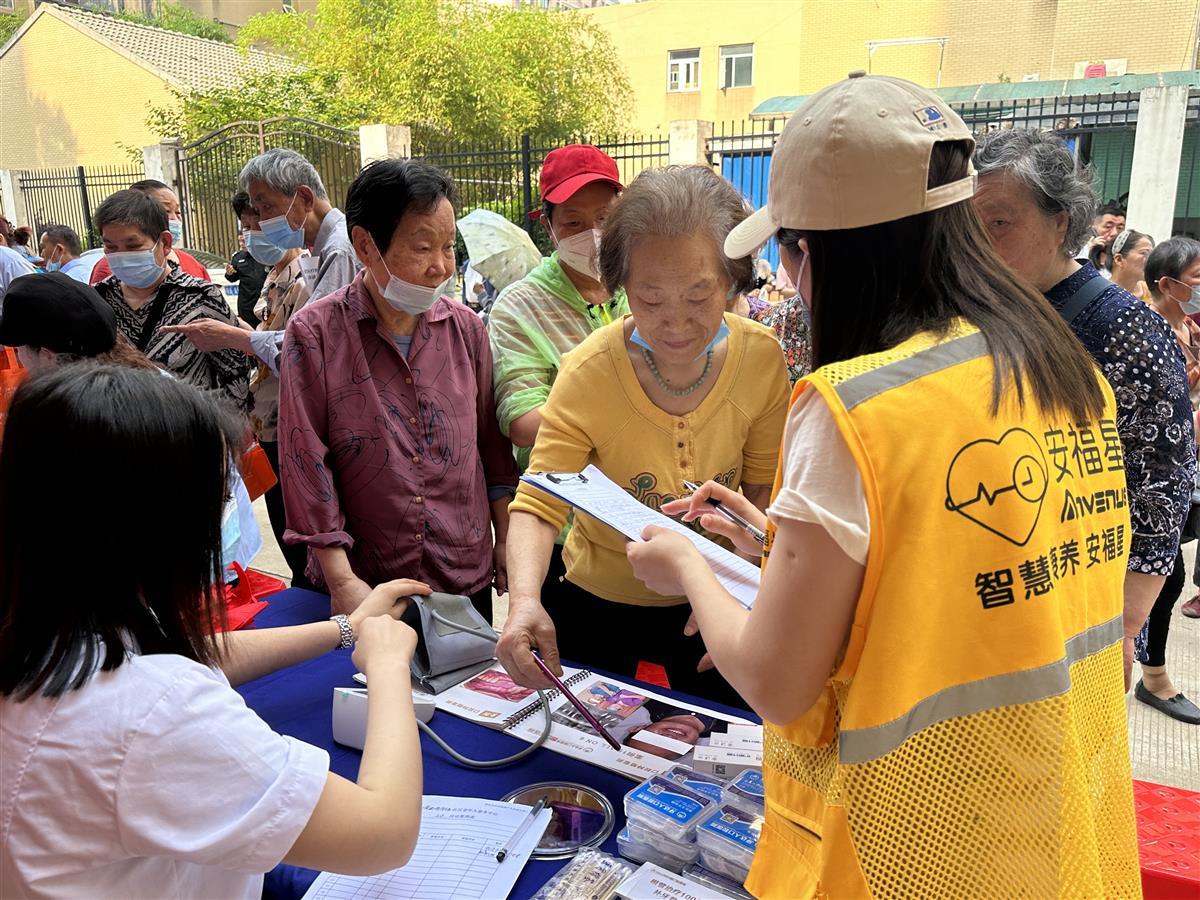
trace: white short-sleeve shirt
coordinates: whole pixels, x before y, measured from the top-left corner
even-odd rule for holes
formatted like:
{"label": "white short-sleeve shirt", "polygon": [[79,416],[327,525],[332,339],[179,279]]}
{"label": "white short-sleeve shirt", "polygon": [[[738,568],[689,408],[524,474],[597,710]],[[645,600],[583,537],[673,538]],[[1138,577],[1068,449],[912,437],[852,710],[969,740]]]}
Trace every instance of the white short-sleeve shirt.
{"label": "white short-sleeve shirt", "polygon": [[780,489],[767,512],[769,517],[776,520],[783,518],[819,525],[835,540],[846,555],[859,564],[865,564],[868,553],[870,527],[869,516],[861,474],[826,402],[816,389],[809,388],[792,404],[785,427],[782,455],[782,476]]}
{"label": "white short-sleeve shirt", "polygon": [[0,699],[0,897],[260,897],[263,874],[281,861],[308,822],[325,785],[330,761],[324,750],[273,732],[243,701],[220,672],[175,655],[132,656],[114,671],[97,673],[82,688],[52,699],[39,695],[22,702]]}

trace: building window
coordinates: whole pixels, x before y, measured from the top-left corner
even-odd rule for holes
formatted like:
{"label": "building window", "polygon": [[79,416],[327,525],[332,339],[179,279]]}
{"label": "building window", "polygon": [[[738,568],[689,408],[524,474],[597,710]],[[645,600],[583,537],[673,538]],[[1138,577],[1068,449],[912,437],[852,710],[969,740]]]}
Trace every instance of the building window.
{"label": "building window", "polygon": [[753,64],[753,44],[723,45],[720,50],[721,88],[742,87],[752,86]]}
{"label": "building window", "polygon": [[667,88],[669,92],[679,92],[700,90],[700,52],[698,48],[683,50],[669,51],[668,76],[668,83]]}

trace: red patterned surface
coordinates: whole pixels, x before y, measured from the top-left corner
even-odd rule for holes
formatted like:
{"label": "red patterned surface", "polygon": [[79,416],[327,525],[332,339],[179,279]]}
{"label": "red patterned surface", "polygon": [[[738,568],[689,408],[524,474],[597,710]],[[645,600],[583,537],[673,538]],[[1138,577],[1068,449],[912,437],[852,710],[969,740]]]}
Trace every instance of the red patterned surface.
{"label": "red patterned surface", "polygon": [[1200,793],[1134,780],[1134,788],[1144,900],[1200,900]]}

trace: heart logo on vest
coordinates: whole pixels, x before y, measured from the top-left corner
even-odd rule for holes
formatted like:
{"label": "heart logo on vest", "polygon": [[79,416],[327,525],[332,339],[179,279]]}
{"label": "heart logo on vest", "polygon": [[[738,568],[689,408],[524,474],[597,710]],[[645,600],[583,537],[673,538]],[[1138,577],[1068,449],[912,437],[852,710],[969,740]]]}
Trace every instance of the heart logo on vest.
{"label": "heart logo on vest", "polygon": [[1033,436],[1025,429],[1015,428],[1006,432],[999,440],[983,439],[968,443],[956,453],[948,470],[945,503],[947,510],[961,515],[990,532],[1018,546],[1025,546],[1032,534],[1038,521],[1048,484],[1048,471],[1041,447]]}

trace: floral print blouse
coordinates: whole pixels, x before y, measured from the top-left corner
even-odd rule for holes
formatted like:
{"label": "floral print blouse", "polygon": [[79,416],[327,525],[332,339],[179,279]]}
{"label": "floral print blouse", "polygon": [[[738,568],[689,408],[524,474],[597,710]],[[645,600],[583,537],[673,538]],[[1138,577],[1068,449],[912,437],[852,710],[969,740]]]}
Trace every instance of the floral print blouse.
{"label": "floral print blouse", "polygon": [[756,312],[752,310],[751,317],[774,330],[783,348],[790,382],[794,384],[812,371],[812,343],[810,313],[801,295],[797,293],[791,297]]}
{"label": "floral print blouse", "polygon": [[[1169,324],[1157,313],[1118,285],[1110,285],[1070,326],[1112,386],[1117,402],[1117,424],[1124,454],[1133,534],[1128,570],[1162,577],[1170,574],[1179,548],[1181,531],[1189,510],[1196,466],[1194,428],[1184,356]],[[1088,262],[1081,269],[1046,292],[1046,298],[1059,310],[1081,286],[1099,274]]]}

